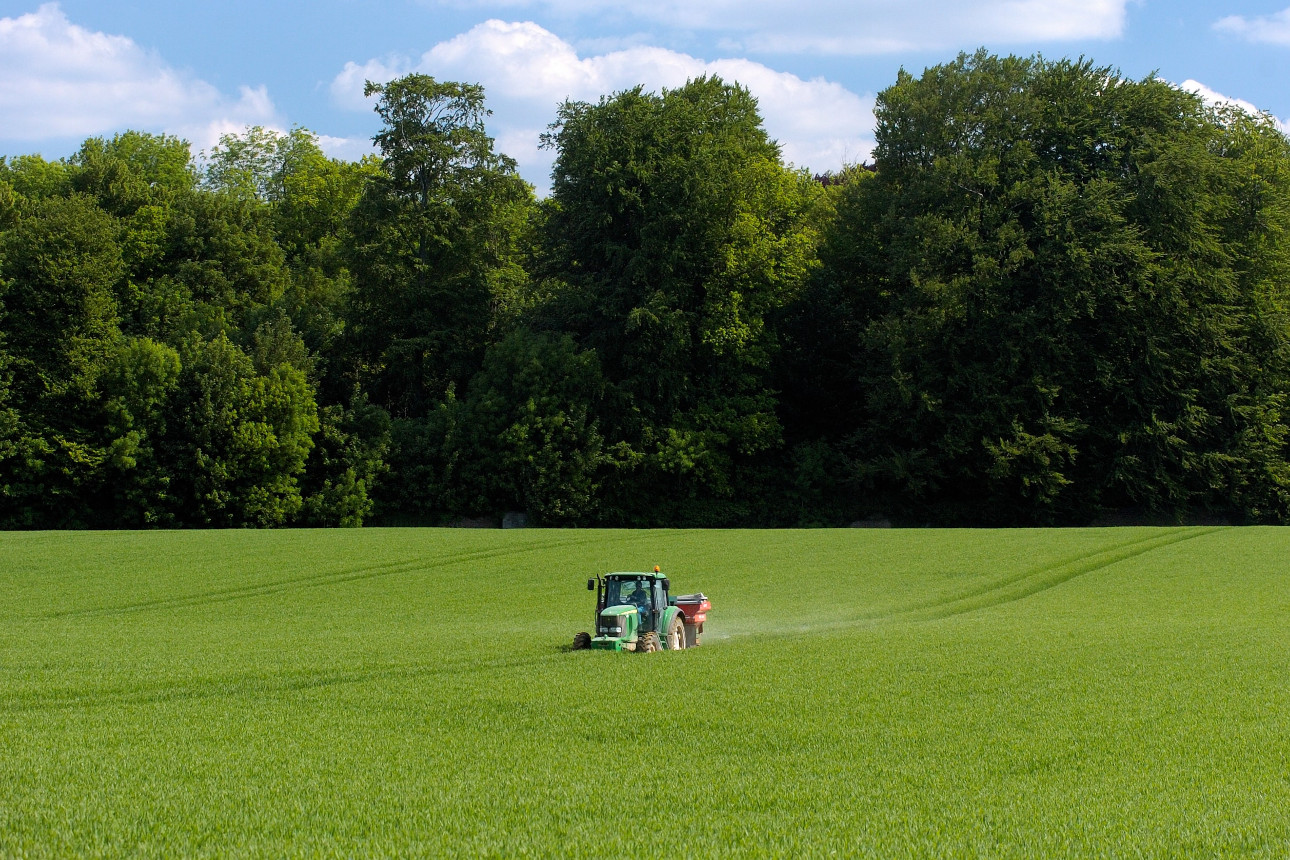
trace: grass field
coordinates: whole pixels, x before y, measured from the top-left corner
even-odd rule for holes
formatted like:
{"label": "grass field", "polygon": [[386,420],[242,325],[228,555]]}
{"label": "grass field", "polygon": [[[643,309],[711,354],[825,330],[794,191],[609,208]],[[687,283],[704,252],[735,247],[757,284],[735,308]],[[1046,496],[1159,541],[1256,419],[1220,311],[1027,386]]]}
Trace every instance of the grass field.
{"label": "grass field", "polygon": [[[1007,531],[539,531],[408,530],[110,533],[8,533],[0,541],[0,856],[356,856],[379,855],[1002,857],[1287,857],[1290,844],[1290,530],[1183,528]],[[590,628],[589,574],[660,564],[677,592],[704,590],[714,603],[703,648],[648,656],[565,651],[573,632]]]}

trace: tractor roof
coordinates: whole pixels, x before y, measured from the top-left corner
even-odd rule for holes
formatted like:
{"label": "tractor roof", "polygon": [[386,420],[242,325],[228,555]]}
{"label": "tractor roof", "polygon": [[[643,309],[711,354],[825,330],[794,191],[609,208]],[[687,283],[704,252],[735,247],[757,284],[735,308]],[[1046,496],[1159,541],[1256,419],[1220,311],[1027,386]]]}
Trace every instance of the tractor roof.
{"label": "tractor roof", "polygon": [[642,577],[661,579],[665,578],[666,574],[659,572],[620,572],[606,573],[606,578],[629,578],[634,579]]}

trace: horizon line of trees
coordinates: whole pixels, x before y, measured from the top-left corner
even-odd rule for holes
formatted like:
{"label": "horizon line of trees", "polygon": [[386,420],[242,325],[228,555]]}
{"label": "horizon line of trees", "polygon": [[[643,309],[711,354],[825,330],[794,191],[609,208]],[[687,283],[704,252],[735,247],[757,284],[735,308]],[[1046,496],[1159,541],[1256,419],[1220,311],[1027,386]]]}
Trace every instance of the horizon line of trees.
{"label": "horizon line of trees", "polygon": [[328,158],[307,129],[227,135],[199,166],[184,140],[132,131],[88,141],[69,159],[0,158],[0,528],[431,525],[518,510],[541,526],[839,526],[861,518],[948,525],[1084,524],[1119,510],[1173,522],[1204,515],[1244,522],[1290,521],[1290,144],[1271,119],[1217,106],[1154,78],[1133,81],[1088,60],[1000,57],[981,51],[897,80],[877,97],[874,163],[819,176],[785,165],[747,89],[711,76],[656,93],[637,87],[590,102],[565,102],[542,142],[556,153],[551,196],[540,201],[486,132],[483,88],[416,75],[366,86],[382,122],[375,155],[354,163]]}

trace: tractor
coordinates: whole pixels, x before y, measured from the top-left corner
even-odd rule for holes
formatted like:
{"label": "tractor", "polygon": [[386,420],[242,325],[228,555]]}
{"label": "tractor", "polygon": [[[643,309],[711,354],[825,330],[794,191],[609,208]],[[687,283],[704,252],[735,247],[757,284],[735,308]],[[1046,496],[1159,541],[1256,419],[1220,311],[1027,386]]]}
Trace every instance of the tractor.
{"label": "tractor", "polygon": [[708,597],[701,593],[673,597],[669,595],[670,581],[656,566],[653,572],[616,572],[595,576],[587,581],[587,589],[596,591],[595,635],[580,631],[574,635],[573,650],[594,649],[647,653],[662,650],[679,650],[700,644],[707,612],[711,607]]}

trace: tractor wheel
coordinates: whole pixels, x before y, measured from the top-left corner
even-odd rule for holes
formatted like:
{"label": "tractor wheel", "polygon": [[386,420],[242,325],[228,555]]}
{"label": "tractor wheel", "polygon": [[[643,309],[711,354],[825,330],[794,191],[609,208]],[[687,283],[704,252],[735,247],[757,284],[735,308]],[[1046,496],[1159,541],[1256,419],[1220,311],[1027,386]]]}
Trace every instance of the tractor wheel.
{"label": "tractor wheel", "polygon": [[580,632],[575,634],[572,645],[572,650],[580,650],[589,649],[591,642],[591,638],[588,632]]}
{"label": "tractor wheel", "polygon": [[636,651],[639,653],[646,653],[655,652],[661,650],[659,637],[656,632],[651,631],[641,635],[638,640]]}
{"label": "tractor wheel", "polygon": [[666,639],[666,645],[669,650],[683,650],[686,646],[686,638],[682,616],[678,614],[669,626]]}

